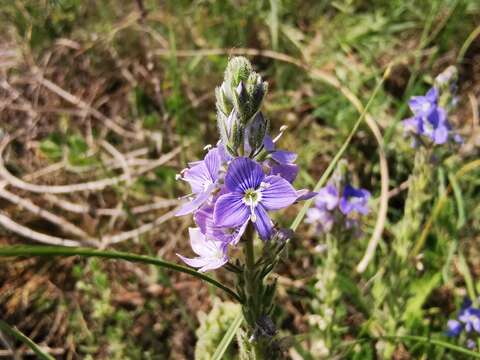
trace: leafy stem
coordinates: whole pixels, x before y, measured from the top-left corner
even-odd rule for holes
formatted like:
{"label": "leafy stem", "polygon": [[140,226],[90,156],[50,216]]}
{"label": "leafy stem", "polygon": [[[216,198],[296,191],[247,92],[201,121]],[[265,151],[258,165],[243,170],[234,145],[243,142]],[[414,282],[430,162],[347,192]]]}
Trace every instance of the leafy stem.
{"label": "leafy stem", "polygon": [[188,274],[209,283],[222,290],[238,302],[243,303],[240,297],[236,292],[210,277],[195,270],[179,265],[162,260],[158,258],[124,252],[99,250],[87,248],[72,248],[49,246],[8,246],[0,248],[0,257],[11,257],[40,256],[48,257],[61,256],[71,256],[94,257],[125,260],[125,261],[141,263],[153,265],[165,268],[171,270]]}

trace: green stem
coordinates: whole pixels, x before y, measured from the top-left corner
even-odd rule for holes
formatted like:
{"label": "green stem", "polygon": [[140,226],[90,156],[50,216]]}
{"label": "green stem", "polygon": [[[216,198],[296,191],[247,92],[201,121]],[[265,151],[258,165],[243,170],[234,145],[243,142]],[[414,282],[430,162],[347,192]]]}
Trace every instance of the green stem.
{"label": "green stem", "polygon": [[106,251],[87,248],[73,248],[49,246],[8,246],[6,247],[0,247],[0,257],[9,257],[42,256],[46,257],[53,256],[71,256],[94,257],[113,259],[119,259],[134,262],[149,264],[188,274],[207,282],[226,292],[230,296],[239,302],[242,302],[237,293],[222,284],[216,280],[206,275],[189,268],[162,260],[154,257],[114,251]]}
{"label": "green stem", "polygon": [[[246,266],[245,273],[245,285],[247,297],[250,301],[246,301],[251,308],[246,310],[253,314],[253,324],[249,324],[251,328],[250,331],[255,331],[255,323],[261,315],[261,303],[259,287],[262,285],[256,282],[263,280],[255,277],[255,256],[254,241],[255,231],[252,223],[248,223],[245,235],[245,262]],[[265,348],[262,343],[262,341],[254,340],[251,344],[255,354],[255,360],[262,360],[266,358],[266,353]]]}
{"label": "green stem", "polygon": [[247,296],[251,301],[250,306],[254,307],[253,308],[253,313],[256,319],[258,315],[257,310],[257,301],[256,286],[254,277],[255,273],[255,262],[254,239],[254,228],[252,223],[248,223],[245,235],[245,263],[246,267],[245,272],[245,276],[246,284],[245,284]]}
{"label": "green stem", "polygon": [[0,331],[13,337],[25,344],[32,350],[39,359],[44,360],[55,360],[52,356],[42,350],[40,346],[39,346],[19,330],[15,327],[12,327],[8,324],[2,320],[0,320]]}
{"label": "green stem", "polygon": [[251,223],[247,225],[246,234],[246,249],[245,247],[246,254],[245,252],[246,260],[246,266],[249,271],[252,271],[254,267],[255,262],[254,245],[254,235],[253,226]]}

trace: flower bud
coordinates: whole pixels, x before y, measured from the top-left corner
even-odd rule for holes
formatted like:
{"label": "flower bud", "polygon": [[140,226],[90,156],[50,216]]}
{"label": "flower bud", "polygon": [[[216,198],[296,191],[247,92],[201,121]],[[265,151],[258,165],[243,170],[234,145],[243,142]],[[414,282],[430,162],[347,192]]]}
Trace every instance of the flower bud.
{"label": "flower bud", "polygon": [[230,98],[229,100],[229,94],[225,91],[226,88],[223,83],[222,86],[215,89],[216,103],[216,105],[217,111],[221,111],[224,116],[228,116],[232,109],[231,102]]}
{"label": "flower bud", "polygon": [[234,89],[238,86],[241,81],[246,81],[253,70],[251,63],[244,57],[238,56],[230,59],[225,72],[225,82],[229,87]]}
{"label": "flower bud", "polygon": [[238,156],[238,149],[243,146],[244,140],[245,127],[240,121],[238,117],[238,113],[234,108],[228,116],[228,117],[224,115],[222,111],[217,111],[217,123],[220,135],[221,141],[225,146],[229,153],[233,156]]}
{"label": "flower bud", "polygon": [[236,88],[233,97],[233,105],[238,114],[240,120],[244,125],[250,118],[249,114],[251,113],[250,109],[249,94],[248,94],[244,83],[245,82],[241,81]]}
{"label": "flower bud", "polygon": [[265,136],[267,134],[269,125],[267,119],[265,119],[262,113],[258,112],[254,118],[250,122],[247,126],[246,132],[246,136],[248,140],[248,143],[250,147],[250,154],[254,154],[262,148]]}

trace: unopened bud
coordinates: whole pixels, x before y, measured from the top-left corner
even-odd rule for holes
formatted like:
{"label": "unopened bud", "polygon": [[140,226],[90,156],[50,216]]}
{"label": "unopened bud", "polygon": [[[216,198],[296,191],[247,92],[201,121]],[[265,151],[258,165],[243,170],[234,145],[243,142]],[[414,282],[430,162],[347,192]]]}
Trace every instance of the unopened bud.
{"label": "unopened bud", "polygon": [[249,119],[250,110],[249,109],[249,96],[246,89],[245,85],[242,80],[235,89],[235,93],[233,97],[233,103],[234,107],[237,112],[241,122],[245,124]]}
{"label": "unopened bud", "polygon": [[217,110],[221,112],[226,116],[229,114],[232,108],[231,103],[231,96],[229,99],[229,91],[227,94],[226,89],[226,88],[223,83],[222,86],[215,89],[216,103]]}
{"label": "unopened bud", "polygon": [[246,134],[250,148],[251,148],[251,154],[255,154],[263,145],[264,139],[266,134],[268,130],[268,120],[266,120],[260,111],[250,122],[247,126]]}
{"label": "unopened bud", "polygon": [[225,82],[232,88],[236,88],[241,81],[246,81],[253,70],[251,65],[249,61],[244,57],[239,56],[234,58],[230,59],[225,72]]}

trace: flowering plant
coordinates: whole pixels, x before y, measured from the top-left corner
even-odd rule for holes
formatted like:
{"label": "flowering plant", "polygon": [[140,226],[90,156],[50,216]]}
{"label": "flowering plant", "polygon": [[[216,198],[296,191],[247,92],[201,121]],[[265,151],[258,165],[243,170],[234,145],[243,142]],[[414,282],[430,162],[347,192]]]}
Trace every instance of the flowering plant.
{"label": "flowering plant", "polygon": [[451,337],[459,337],[464,331],[467,337],[467,346],[472,349],[476,348],[477,344],[475,340],[479,340],[480,330],[480,309],[477,307],[475,307],[470,299],[466,298],[463,303],[459,313],[457,319],[450,319],[447,324],[448,330],[447,335]]}
{"label": "flowering plant", "polygon": [[413,145],[415,146],[419,143],[423,143],[424,139],[428,139],[432,144],[441,145],[451,141],[455,143],[462,143],[462,137],[453,130],[448,118],[448,110],[456,103],[456,99],[453,95],[455,92],[455,82],[457,74],[455,67],[449,67],[435,79],[435,85],[423,96],[413,96],[409,102],[409,106],[414,115],[413,117],[403,120],[404,132],[414,135],[414,140]]}
{"label": "flowering plant", "polygon": [[347,178],[347,162],[341,161],[338,165],[335,173],[325,187],[320,188],[318,193],[314,198],[314,207],[308,209],[306,215],[306,222],[315,225],[318,234],[324,234],[334,231],[336,234],[350,230],[358,230],[359,217],[369,213],[369,209],[368,202],[371,196],[370,192],[366,189],[354,187]]}
{"label": "flowering plant", "polygon": [[[192,192],[176,215],[192,214],[197,227],[189,229],[191,248],[197,255],[194,259],[177,254],[188,265],[197,268],[202,272],[224,267],[237,275],[237,288],[246,321],[249,327],[251,341],[257,354],[265,354],[275,348],[273,338],[276,332],[270,316],[273,310],[273,299],[275,292],[275,283],[267,284],[264,280],[273,269],[286,243],[293,235],[288,231],[277,227],[270,216],[271,212],[285,208],[298,201],[310,198],[316,194],[304,190],[296,191],[292,184],[298,173],[295,153],[277,149],[276,144],[280,136],[273,138],[269,135],[269,122],[260,109],[268,87],[259,74],[253,71],[251,64],[243,56],[229,60],[222,85],[216,89],[217,119],[220,139],[216,146],[209,149],[204,159],[190,164],[178,177],[189,184]],[[341,200],[342,209],[350,211],[359,206],[351,198],[357,195],[352,187],[352,194]],[[240,247],[244,249],[244,259],[230,259],[229,252],[230,247]],[[262,241],[263,252],[259,257],[255,253],[254,239],[257,234]]]}

